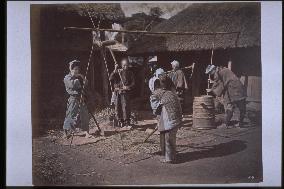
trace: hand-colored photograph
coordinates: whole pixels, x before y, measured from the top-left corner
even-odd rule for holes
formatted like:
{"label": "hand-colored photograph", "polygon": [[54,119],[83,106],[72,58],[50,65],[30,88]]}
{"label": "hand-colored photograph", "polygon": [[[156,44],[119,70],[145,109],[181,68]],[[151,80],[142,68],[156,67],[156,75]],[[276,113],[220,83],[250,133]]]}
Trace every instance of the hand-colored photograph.
{"label": "hand-colored photograph", "polygon": [[31,71],[32,148],[32,173],[34,186],[95,186],[134,185],[203,184],[259,183],[263,181],[262,134],[262,81],[261,46],[261,2],[255,2],[165,3],[161,2],[149,3],[77,3],[39,4],[35,2],[30,5]]}

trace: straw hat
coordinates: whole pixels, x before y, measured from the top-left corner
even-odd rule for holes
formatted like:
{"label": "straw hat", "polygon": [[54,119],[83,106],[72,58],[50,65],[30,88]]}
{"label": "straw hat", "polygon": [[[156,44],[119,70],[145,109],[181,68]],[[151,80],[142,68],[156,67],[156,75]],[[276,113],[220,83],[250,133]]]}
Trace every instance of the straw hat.
{"label": "straw hat", "polygon": [[216,66],[212,64],[213,65],[208,65],[206,69],[205,74],[210,74],[216,67]]}

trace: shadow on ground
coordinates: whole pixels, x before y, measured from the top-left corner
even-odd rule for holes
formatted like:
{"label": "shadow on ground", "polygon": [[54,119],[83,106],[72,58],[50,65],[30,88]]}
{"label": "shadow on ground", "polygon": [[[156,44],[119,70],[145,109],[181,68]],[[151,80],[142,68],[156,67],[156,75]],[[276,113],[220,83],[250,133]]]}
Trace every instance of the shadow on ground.
{"label": "shadow on ground", "polygon": [[135,129],[139,129],[141,131],[146,131],[148,129],[154,129],[155,128],[157,124],[155,123],[151,124],[141,125],[134,125],[133,128]]}
{"label": "shadow on ground", "polygon": [[177,154],[177,160],[176,162],[177,164],[206,158],[219,157],[230,155],[244,150],[247,148],[246,142],[244,141],[238,140],[234,140],[226,143],[222,143],[215,145],[210,146],[194,147],[190,147],[199,149],[201,148],[205,150],[194,151],[192,152],[181,153]]}

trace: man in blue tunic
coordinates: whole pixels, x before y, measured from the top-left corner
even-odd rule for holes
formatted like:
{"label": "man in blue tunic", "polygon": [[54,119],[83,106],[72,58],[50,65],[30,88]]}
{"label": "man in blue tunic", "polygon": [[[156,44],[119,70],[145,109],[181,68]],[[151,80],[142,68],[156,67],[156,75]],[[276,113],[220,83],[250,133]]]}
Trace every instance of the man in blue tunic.
{"label": "man in blue tunic", "polygon": [[[87,107],[86,102],[86,92],[82,90],[84,81],[84,76],[80,74],[80,67],[79,65],[80,61],[76,60],[74,60],[69,63],[69,68],[70,72],[64,77],[64,81],[66,92],[70,95],[67,104],[66,116],[65,118],[63,127],[66,139],[67,138],[69,138],[72,131],[74,132],[77,127],[81,129],[85,134],[86,139],[92,136],[89,133],[89,116]],[[80,99],[81,93],[83,93],[83,98],[80,106]],[[87,79],[84,84],[87,85]],[[84,89],[86,89],[86,85],[85,87]]]}
{"label": "man in blue tunic", "polygon": [[223,96],[224,110],[225,108],[226,118],[225,123],[227,127],[230,125],[230,121],[236,109],[239,109],[240,114],[239,115],[238,123],[234,126],[241,127],[243,126],[243,120],[245,116],[246,110],[246,105],[245,101],[246,97],[246,92],[244,86],[239,79],[230,69],[226,68],[220,68],[214,65],[208,65],[208,66],[205,73],[208,74],[213,75],[214,77],[213,85],[211,89],[207,89],[207,92],[212,92],[218,97]]}
{"label": "man in blue tunic", "polygon": [[160,139],[161,151],[164,158],[160,162],[170,163],[174,163],[176,160],[176,134],[178,130],[182,123],[182,111],[180,103],[177,94],[171,90],[171,79],[165,74],[159,75],[160,88],[156,89],[153,93],[150,98],[151,105],[154,114],[159,115],[158,125],[158,129],[160,133]]}

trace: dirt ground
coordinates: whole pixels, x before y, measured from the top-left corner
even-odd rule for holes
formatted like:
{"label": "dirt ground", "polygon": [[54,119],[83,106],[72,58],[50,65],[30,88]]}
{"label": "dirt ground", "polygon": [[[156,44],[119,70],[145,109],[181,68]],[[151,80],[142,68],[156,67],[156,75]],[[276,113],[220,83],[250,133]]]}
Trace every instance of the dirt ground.
{"label": "dirt ground", "polygon": [[[159,135],[156,133],[150,137],[146,143],[142,143],[149,129],[155,127],[155,121],[150,112],[139,112],[140,117],[133,130],[119,133],[115,132],[108,136],[102,137],[98,137],[96,142],[83,145],[64,145],[61,141],[62,131],[50,131],[47,135],[39,137],[33,139],[33,184],[37,186],[46,185],[63,185],[82,186],[105,185],[148,185],[171,184],[190,184],[223,183],[256,183],[262,181],[261,125],[253,124],[248,121],[245,128],[230,128],[228,129],[220,127],[209,130],[194,130],[191,124],[190,115],[184,116],[184,123],[177,133],[177,162],[174,164],[168,164],[160,163],[159,148]],[[96,129],[93,124],[91,133],[95,133]],[[216,120],[221,120],[223,115],[219,115]],[[82,140],[79,135],[76,140]]]}

